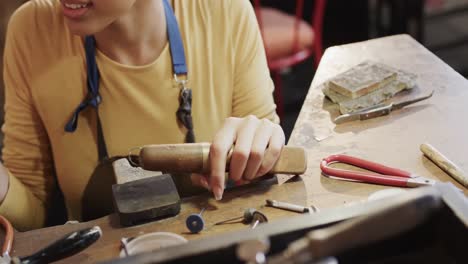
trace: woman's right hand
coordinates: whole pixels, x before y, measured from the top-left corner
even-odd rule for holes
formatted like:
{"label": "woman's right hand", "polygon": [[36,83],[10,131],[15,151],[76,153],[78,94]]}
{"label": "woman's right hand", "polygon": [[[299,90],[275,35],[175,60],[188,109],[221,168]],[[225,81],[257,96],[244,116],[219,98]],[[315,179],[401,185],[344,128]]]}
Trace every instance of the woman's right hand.
{"label": "woman's right hand", "polygon": [[[233,117],[227,118],[224,124],[214,137],[209,153],[211,170],[208,175],[203,175],[193,174],[191,178],[194,184],[211,190],[217,200],[221,200],[225,187],[225,172],[229,170],[229,178],[238,184],[247,183],[266,174],[275,164],[279,157],[285,142],[284,132],[280,126],[267,119],[260,119],[252,115],[243,118]],[[233,148],[230,164],[228,170],[226,170],[226,159],[231,148]]]}

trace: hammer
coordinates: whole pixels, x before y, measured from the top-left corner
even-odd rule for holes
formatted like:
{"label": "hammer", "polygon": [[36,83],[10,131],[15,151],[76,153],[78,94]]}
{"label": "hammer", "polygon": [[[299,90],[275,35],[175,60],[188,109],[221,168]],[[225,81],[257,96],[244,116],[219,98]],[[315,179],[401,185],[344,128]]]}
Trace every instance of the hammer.
{"label": "hammer", "polygon": [[[206,174],[210,172],[209,152],[211,143],[190,143],[188,144],[145,145],[140,149],[139,158],[139,164],[143,169],[151,171],[160,171],[172,173],[195,173]],[[294,147],[284,146],[277,161],[274,166],[269,172],[271,174],[293,174],[297,175],[302,174],[307,170],[307,159],[305,149],[300,147]],[[226,161],[226,170],[228,170],[233,148],[230,149]]]}
{"label": "hammer", "polygon": [[[128,226],[176,215],[180,212],[180,198],[170,173],[178,174],[185,173],[210,173],[209,155],[210,143],[191,143],[189,144],[150,145],[142,146],[138,158],[140,166],[135,167],[130,164],[128,159],[121,159],[114,161],[113,166],[116,178],[116,184],[112,186],[113,191],[114,205],[119,217],[121,225]],[[284,146],[279,158],[270,173],[301,174],[305,172],[307,163],[306,154],[303,148]],[[228,166],[232,153],[232,149],[228,153],[227,164]],[[167,173],[161,175],[159,172]]]}

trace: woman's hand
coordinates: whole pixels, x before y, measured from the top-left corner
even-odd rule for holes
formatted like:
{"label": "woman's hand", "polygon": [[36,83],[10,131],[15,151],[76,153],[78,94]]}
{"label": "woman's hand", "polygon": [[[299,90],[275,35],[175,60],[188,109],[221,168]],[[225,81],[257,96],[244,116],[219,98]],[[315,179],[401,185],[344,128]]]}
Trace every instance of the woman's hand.
{"label": "woman's hand", "polygon": [[238,183],[248,182],[256,178],[264,175],[272,169],[278,159],[285,142],[285,136],[281,127],[267,119],[259,119],[253,115],[243,118],[239,118],[233,117],[227,118],[224,124],[214,137],[210,150],[210,160],[211,170],[210,175],[192,175],[192,182],[196,185],[212,190],[216,199],[220,200],[223,194],[225,182],[226,160],[229,151],[233,147],[229,170],[229,178]]}

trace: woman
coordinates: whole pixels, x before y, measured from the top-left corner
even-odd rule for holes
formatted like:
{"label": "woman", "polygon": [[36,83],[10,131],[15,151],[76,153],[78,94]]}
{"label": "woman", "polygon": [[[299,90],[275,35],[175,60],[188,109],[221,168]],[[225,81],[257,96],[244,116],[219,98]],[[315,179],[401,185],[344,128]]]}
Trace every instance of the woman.
{"label": "woman", "polygon": [[253,10],[247,0],[213,0],[195,1],[173,0],[34,0],[24,5],[12,15],[7,34],[4,64],[4,75],[6,90],[3,161],[0,173],[0,213],[6,216],[20,231],[44,226],[56,179],[64,195],[69,219],[83,220],[83,210],[95,202],[83,202],[87,188],[93,180],[92,176],[107,157],[126,155],[132,147],[150,144],[197,142],[212,142],[210,153],[211,171],[209,175],[191,175],[192,182],[212,191],[216,199],[221,199],[224,191],[225,158],[231,146],[235,145],[228,176],[236,182],[249,181],[266,173],[274,165],[284,144],[284,134],[279,125],[272,96],[273,85],[268,72],[264,50]]}

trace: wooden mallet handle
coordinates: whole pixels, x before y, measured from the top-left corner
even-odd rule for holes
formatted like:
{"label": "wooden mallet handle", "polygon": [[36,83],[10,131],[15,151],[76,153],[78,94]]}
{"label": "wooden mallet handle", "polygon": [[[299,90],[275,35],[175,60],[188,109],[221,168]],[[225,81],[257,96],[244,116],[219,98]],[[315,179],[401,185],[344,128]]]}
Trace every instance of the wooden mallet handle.
{"label": "wooden mallet handle", "polygon": [[463,172],[461,168],[460,168],[446,157],[440,152],[429,144],[425,143],[420,145],[420,149],[427,157],[448,174],[459,182],[465,187],[468,188],[468,176]]}
{"label": "wooden mallet handle", "polygon": [[[210,143],[191,143],[187,144],[148,145],[141,147],[139,157],[139,162],[141,167],[146,170],[157,171],[161,171],[171,173],[200,173],[205,174],[210,172],[209,154],[210,148]],[[279,159],[273,168],[269,173],[288,174],[302,174],[306,171],[307,163],[306,153],[304,148],[296,147],[291,147],[285,146],[282,150]],[[229,163],[232,152],[232,148],[227,157],[227,166]],[[225,169],[229,169],[228,165]]]}

